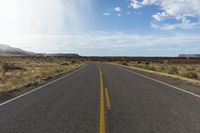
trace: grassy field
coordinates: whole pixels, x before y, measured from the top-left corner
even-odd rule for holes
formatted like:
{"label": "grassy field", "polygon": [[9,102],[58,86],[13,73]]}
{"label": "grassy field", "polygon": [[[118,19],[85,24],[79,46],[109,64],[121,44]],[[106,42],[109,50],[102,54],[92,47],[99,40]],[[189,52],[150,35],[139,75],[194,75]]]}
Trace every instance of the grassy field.
{"label": "grassy field", "polygon": [[137,61],[127,62],[123,61],[119,63],[123,65],[131,66],[148,70],[156,71],[179,76],[192,79],[199,80],[200,80],[200,64],[188,64],[190,63],[185,64],[181,63],[182,64],[176,63],[165,63],[143,62]]}
{"label": "grassy field", "polygon": [[39,83],[45,82],[44,81],[59,75],[76,68],[80,67],[82,64],[76,61],[70,61],[65,59],[51,58],[53,57],[43,58],[32,58],[12,57],[0,57],[0,93],[5,92],[7,92],[19,89],[23,87],[26,87],[39,84],[37,83]]}

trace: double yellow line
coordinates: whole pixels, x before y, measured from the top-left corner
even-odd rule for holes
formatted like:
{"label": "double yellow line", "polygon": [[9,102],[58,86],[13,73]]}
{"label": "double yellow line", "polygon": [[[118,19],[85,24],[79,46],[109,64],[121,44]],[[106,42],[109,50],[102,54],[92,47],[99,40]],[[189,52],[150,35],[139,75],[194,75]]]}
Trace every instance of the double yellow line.
{"label": "double yellow line", "polygon": [[[103,73],[100,68],[101,67],[97,67],[99,68],[100,78],[100,124],[99,133],[106,133],[105,117],[105,113],[104,100],[104,92],[103,77]],[[109,111],[111,108],[109,95],[108,90],[109,89],[105,88],[106,104]]]}
{"label": "double yellow line", "polygon": [[106,101],[107,104],[106,104],[109,111],[111,110],[110,97],[109,98],[108,88],[105,88]]}

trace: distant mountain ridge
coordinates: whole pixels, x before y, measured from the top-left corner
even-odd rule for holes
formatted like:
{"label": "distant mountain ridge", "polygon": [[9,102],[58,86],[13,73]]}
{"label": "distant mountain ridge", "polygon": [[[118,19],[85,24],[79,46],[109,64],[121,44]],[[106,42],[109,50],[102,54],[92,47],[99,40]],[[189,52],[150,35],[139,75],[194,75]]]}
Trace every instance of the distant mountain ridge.
{"label": "distant mountain ridge", "polygon": [[52,54],[40,53],[36,53],[23,50],[18,48],[12,47],[8,45],[0,44],[0,56],[42,56],[46,57],[44,56],[60,57],[79,57],[79,55],[74,53],[58,53]]}
{"label": "distant mountain ridge", "polygon": [[181,54],[177,57],[187,57],[200,58],[200,54]]}
{"label": "distant mountain ridge", "polygon": [[54,54],[48,54],[48,56],[61,57],[79,57],[79,54],[71,53],[56,53]]}
{"label": "distant mountain ridge", "polygon": [[21,49],[12,47],[8,45],[0,44],[0,55],[11,56],[30,56],[35,54],[33,52],[29,52]]}

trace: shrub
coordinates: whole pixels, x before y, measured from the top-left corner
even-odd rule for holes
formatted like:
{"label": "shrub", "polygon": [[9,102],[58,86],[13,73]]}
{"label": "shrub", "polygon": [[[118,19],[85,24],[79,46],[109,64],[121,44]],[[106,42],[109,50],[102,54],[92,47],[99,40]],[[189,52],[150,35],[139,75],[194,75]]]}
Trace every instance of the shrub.
{"label": "shrub", "polygon": [[157,71],[155,67],[153,66],[149,66],[149,70],[156,71]]}
{"label": "shrub", "polygon": [[185,70],[190,71],[195,71],[195,68],[188,68]]}
{"label": "shrub", "polygon": [[10,63],[4,62],[2,66],[3,71],[6,72],[13,70],[24,70],[24,68],[22,68],[18,66],[17,67],[14,63]]}
{"label": "shrub", "polygon": [[122,61],[121,64],[127,66],[128,65],[126,61]]}
{"label": "shrub", "polygon": [[6,72],[10,70],[11,70],[14,65],[15,64],[11,64],[10,62],[10,64],[6,62],[4,62],[2,66],[3,71]]}
{"label": "shrub", "polygon": [[69,63],[65,62],[67,63],[63,63],[60,65],[69,65]]}
{"label": "shrub", "polygon": [[171,74],[178,74],[179,73],[177,68],[173,66],[169,68],[168,73]]}
{"label": "shrub", "polygon": [[72,63],[70,64],[74,64],[78,62],[74,60],[70,62]]}
{"label": "shrub", "polygon": [[166,69],[165,68],[162,64],[160,67],[159,65],[159,69],[162,71]]}
{"label": "shrub", "polygon": [[143,68],[149,70],[156,71],[156,68],[154,66],[148,65],[146,65],[141,68]]}
{"label": "shrub", "polygon": [[144,63],[147,65],[149,65],[149,62]]}
{"label": "shrub", "polygon": [[198,79],[198,77],[197,73],[190,71],[182,74],[184,75],[182,76],[189,78]]}

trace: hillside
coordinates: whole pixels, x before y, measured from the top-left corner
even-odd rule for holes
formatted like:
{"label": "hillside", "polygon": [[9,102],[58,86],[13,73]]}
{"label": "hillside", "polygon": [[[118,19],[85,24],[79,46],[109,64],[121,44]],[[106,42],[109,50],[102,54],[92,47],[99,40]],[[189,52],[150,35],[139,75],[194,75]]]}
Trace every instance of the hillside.
{"label": "hillside", "polygon": [[8,45],[6,45],[0,44],[0,55],[16,56],[27,56],[34,55],[34,53],[30,52],[17,48],[12,47]]}
{"label": "hillside", "polygon": [[0,44],[0,56],[44,56],[59,57],[79,57],[79,55],[74,53],[75,54],[71,53],[55,53],[51,54],[41,53],[36,53],[27,51],[17,48],[12,47],[8,45],[6,45]]}

